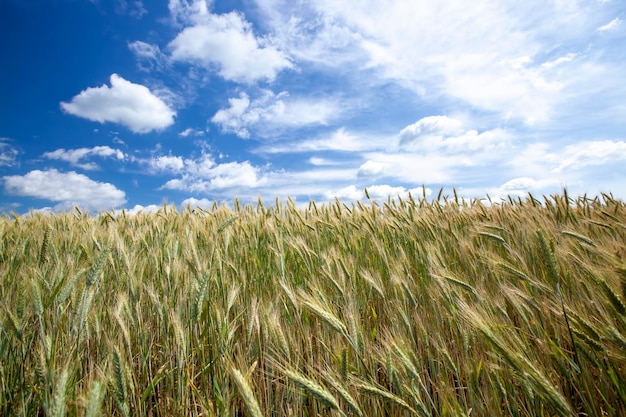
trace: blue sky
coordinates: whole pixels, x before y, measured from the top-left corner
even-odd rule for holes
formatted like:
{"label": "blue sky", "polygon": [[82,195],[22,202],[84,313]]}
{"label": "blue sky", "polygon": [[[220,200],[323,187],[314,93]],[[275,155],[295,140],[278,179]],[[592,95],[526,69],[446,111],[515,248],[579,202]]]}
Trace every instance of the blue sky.
{"label": "blue sky", "polygon": [[0,82],[0,212],[64,211],[76,205],[93,212],[115,209],[149,210],[166,202],[181,207],[234,201],[255,202],[260,197],[267,203],[290,196],[297,202],[365,199],[364,187],[375,200],[425,191],[435,193],[442,187],[468,198],[558,194],[565,186],[572,195],[610,192],[622,199],[626,194],[626,2],[615,0],[475,0],[405,1],[190,0],[0,0],[0,55],[3,61]]}

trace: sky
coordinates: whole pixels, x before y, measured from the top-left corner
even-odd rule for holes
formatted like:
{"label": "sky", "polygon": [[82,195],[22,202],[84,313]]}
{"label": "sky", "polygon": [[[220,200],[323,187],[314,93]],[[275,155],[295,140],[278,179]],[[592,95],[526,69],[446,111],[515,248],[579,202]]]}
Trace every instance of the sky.
{"label": "sky", "polygon": [[168,0],[0,0],[0,213],[61,212],[77,207],[92,212],[116,210],[149,211],[169,203],[181,208],[234,202],[271,204],[289,198],[302,206],[315,202],[366,200],[365,189],[373,200],[456,191],[461,198],[498,198],[559,194],[565,187],[570,195],[610,193],[623,200],[626,196],[626,4],[621,0],[314,0]]}

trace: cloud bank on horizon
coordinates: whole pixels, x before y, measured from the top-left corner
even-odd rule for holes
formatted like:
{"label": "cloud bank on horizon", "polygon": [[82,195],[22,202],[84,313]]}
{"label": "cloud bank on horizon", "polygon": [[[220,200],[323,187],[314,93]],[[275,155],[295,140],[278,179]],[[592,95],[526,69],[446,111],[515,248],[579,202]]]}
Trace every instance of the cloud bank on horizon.
{"label": "cloud bank on horizon", "polygon": [[214,201],[272,201],[290,196],[297,202],[364,199],[366,186],[371,197],[379,200],[453,187],[461,197],[472,198],[556,194],[566,186],[571,195],[610,192],[618,198],[626,198],[626,57],[623,46],[626,42],[626,3],[608,0],[546,1],[516,1],[478,0],[469,7],[463,1],[327,1],[253,0],[245,2],[174,0],[158,5],[137,1],[92,2],[85,1],[3,2],[0,6],[3,60],[12,63],[1,81],[4,118],[0,127],[0,211],[66,210],[75,205],[94,211],[132,207],[131,211],[152,210],[166,201],[180,206],[210,205]]}

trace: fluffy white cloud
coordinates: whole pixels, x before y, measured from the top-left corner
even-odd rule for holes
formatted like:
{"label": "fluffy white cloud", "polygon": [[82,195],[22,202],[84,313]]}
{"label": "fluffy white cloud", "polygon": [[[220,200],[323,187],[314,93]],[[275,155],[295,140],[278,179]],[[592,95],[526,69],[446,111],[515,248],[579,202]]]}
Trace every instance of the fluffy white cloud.
{"label": "fluffy white cloud", "polygon": [[[164,207],[161,205],[152,204],[145,206],[137,204],[133,207],[127,210],[125,210],[128,215],[133,216],[134,216],[140,213],[148,214],[149,213],[153,213],[158,211]],[[119,215],[121,213],[119,210],[115,213]]]}
{"label": "fluffy white cloud", "polygon": [[161,157],[166,159],[154,160],[171,171],[174,166],[181,176],[168,181],[160,188],[205,193],[213,191],[230,191],[258,187],[267,181],[261,174],[261,169],[252,165],[248,161],[238,162],[216,163],[210,155],[204,154],[199,158],[195,159],[191,158],[185,159],[178,157]]}
{"label": "fluffy white cloud", "polygon": [[408,198],[409,192],[413,197],[418,198],[424,195],[428,196],[432,193],[432,189],[423,187],[407,189],[407,188],[400,186],[392,186],[384,184],[385,185],[373,185],[366,188],[372,200],[385,200],[389,198],[395,198],[400,197],[404,199]]}
{"label": "fluffy white cloud", "polygon": [[238,136],[244,138],[249,138],[250,134],[246,126],[256,121],[253,115],[245,116],[250,106],[250,100],[248,95],[244,93],[241,93],[239,98],[230,98],[228,99],[230,107],[226,109],[221,109],[212,117],[211,121],[221,126],[223,132],[234,133]]}
{"label": "fluffy white cloud", "polygon": [[128,81],[116,74],[112,74],[110,80],[111,86],[104,85],[99,87],[91,87],[84,90],[73,98],[70,102],[61,102],[61,108],[67,113],[90,120],[102,123],[109,122],[120,124],[125,126],[135,133],[147,133],[151,131],[163,129],[174,123],[175,112],[167,106],[163,100],[155,95],[145,86]]}
{"label": "fluffy white cloud", "polygon": [[281,70],[293,67],[286,55],[271,45],[268,39],[255,37],[250,23],[240,14],[235,12],[219,15],[208,13],[205,5],[197,1],[193,6],[196,10],[185,9],[189,19],[193,20],[194,24],[182,30],[168,45],[172,60],[198,63],[210,69],[217,69],[219,75],[228,80],[246,83],[250,83],[260,80],[272,81]]}
{"label": "fluffy white cloud", "polygon": [[353,185],[350,185],[335,191],[328,191],[324,194],[327,200],[332,200],[336,198],[340,200],[347,200],[354,201],[361,200],[365,195],[364,190],[360,189]]}
{"label": "fluffy white cloud", "polygon": [[375,161],[369,160],[362,164],[359,168],[357,173],[357,177],[377,177],[383,175],[385,171],[386,167],[385,165]]}
{"label": "fluffy white cloud", "polygon": [[4,176],[4,186],[6,194],[10,195],[43,199],[60,203],[54,208],[62,210],[70,209],[75,205],[83,209],[100,210],[108,210],[126,203],[126,197],[124,192],[116,188],[113,184],[94,181],[86,176],[73,171],[65,173],[60,172],[54,169],[44,171],[34,170],[24,175]]}
{"label": "fluffy white cloud", "polygon": [[216,201],[214,200],[210,200],[206,198],[198,199],[191,197],[186,199],[181,202],[180,206],[183,210],[188,207],[195,208],[199,207],[201,208],[210,209]]}
{"label": "fluffy white cloud", "polygon": [[119,160],[124,160],[125,156],[123,152],[117,149],[110,148],[109,146],[97,146],[92,148],[85,148],[71,149],[67,150],[62,148],[51,152],[44,153],[43,156],[49,159],[58,160],[68,162],[72,165],[87,170],[96,170],[100,168],[95,162],[81,162],[93,156],[106,157],[113,157]]}
{"label": "fluffy white cloud", "polygon": [[229,98],[229,108],[219,110],[210,121],[219,125],[223,132],[233,133],[243,138],[250,138],[250,128],[261,136],[268,136],[280,131],[285,128],[294,128],[312,125],[324,125],[340,116],[342,112],[342,107],[338,100],[329,99],[299,98],[291,98],[288,93],[284,92],[277,94],[265,89],[261,96],[253,100],[245,93],[240,93],[239,98]]}
{"label": "fluffy white cloud", "polygon": [[403,129],[399,136],[399,146],[404,149],[412,150],[435,151],[439,150],[449,153],[474,152],[482,152],[505,147],[511,139],[511,134],[503,129],[495,129],[480,133],[475,130],[465,130],[461,121],[445,116],[430,116],[421,119],[417,122]]}
{"label": "fluffy white cloud", "polygon": [[153,158],[149,161],[150,167],[154,170],[159,171],[176,172],[180,172],[184,167],[184,163],[182,158],[178,156],[160,156]]}
{"label": "fluffy white cloud", "polygon": [[168,8],[171,17],[175,25],[181,25],[193,23],[199,21],[209,15],[209,9],[212,4],[212,0],[169,0],[168,4]]}
{"label": "fluffy white cloud", "polygon": [[404,128],[400,133],[399,141],[401,145],[415,141],[416,138],[427,137],[447,137],[457,135],[463,133],[463,123],[456,119],[445,116],[429,116],[421,119],[415,123]]}
{"label": "fluffy white cloud", "polygon": [[9,144],[10,140],[9,138],[0,137],[0,167],[9,167],[14,166],[18,163],[16,159],[19,151]]}
{"label": "fluffy white cloud", "polygon": [[417,198],[422,197],[425,192],[427,196],[432,193],[432,189],[421,187],[408,189],[402,186],[393,186],[385,184],[380,185],[373,185],[362,188],[358,188],[354,185],[350,185],[335,191],[330,191],[325,193],[326,200],[332,200],[336,198],[340,200],[355,201],[366,199],[365,188],[371,200],[378,201],[383,201],[389,198],[395,199],[399,197],[404,199],[408,198],[409,194]]}
{"label": "fluffy white cloud", "polygon": [[529,177],[519,177],[510,180],[497,187],[488,189],[487,192],[492,201],[505,200],[508,196],[526,198],[529,193],[534,195],[537,198],[548,190],[563,186],[557,179],[539,179],[539,180]]}

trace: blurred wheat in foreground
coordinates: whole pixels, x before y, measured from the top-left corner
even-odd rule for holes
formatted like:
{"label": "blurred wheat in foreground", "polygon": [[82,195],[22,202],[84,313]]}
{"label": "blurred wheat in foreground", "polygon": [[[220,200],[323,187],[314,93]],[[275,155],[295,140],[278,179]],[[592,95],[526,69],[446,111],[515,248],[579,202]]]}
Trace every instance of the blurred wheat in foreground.
{"label": "blurred wheat in foreground", "polygon": [[358,203],[349,207],[339,202],[299,209],[290,201],[269,206],[222,206],[178,212],[168,206],[153,214],[103,213],[96,217],[76,211],[57,215],[35,214],[0,218],[0,415],[47,416],[563,416],[626,416],[626,207],[610,195],[572,199],[565,194],[538,199],[531,197],[490,205],[447,198]]}

